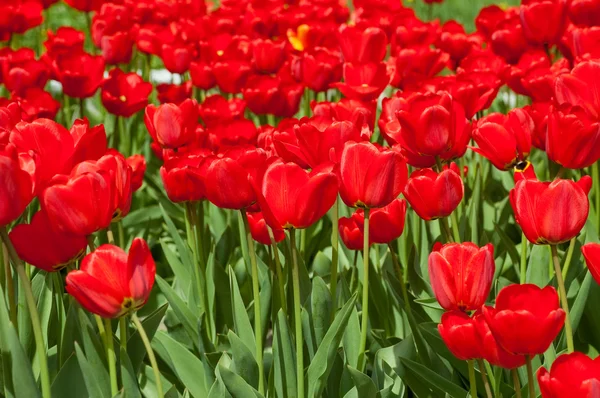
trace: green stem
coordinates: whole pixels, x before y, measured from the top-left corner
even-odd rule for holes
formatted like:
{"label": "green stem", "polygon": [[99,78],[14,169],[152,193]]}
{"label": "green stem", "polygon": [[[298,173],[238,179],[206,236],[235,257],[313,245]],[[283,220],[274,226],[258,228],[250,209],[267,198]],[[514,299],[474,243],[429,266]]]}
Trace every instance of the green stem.
{"label": "green stem", "polygon": [[575,246],[576,238],[572,238],[569,245],[565,261],[562,272],[562,276],[563,280],[567,280],[566,279],[571,262]]}
{"label": "green stem", "polygon": [[332,258],[330,276],[330,288],[331,296],[333,301],[334,311],[332,311],[332,317],[334,316],[337,305],[337,281],[338,277],[339,239],[339,208],[338,201],[337,197],[332,210],[332,235],[331,239],[332,249]]}
{"label": "green stem", "polygon": [[368,308],[369,300],[368,302],[369,286],[369,221],[370,209],[366,208],[364,211],[363,256],[363,280],[362,303],[361,335],[359,350],[358,370],[362,371],[366,363],[365,356],[368,322]]}
{"label": "green stem", "polygon": [[532,366],[531,356],[527,355],[526,356],[526,364],[528,377],[528,381],[529,397],[536,397],[535,392],[534,376]]}
{"label": "green stem", "polygon": [[292,255],[292,267],[293,285],[294,307],[295,339],[296,337],[296,357],[297,361],[296,365],[297,379],[297,394],[298,398],[304,398],[304,378],[303,343],[303,336],[301,320],[301,306],[299,268],[295,238],[295,229],[289,229]]}
{"label": "green stem", "polygon": [[85,99],[83,98],[79,98],[80,117],[80,119],[84,119],[85,115]]}
{"label": "green stem", "polygon": [[493,398],[493,397],[490,386],[488,380],[487,374],[484,362],[482,359],[478,359],[478,364],[482,379],[485,389],[487,398]]}
{"label": "green stem", "polygon": [[512,369],[511,370],[511,371],[513,382],[515,393],[515,398],[520,398],[522,397],[521,390],[521,386],[518,374],[516,368]]}
{"label": "green stem", "polygon": [[40,376],[42,391],[43,398],[51,398],[50,380],[48,368],[46,349],[39,315],[32,289],[30,281],[25,272],[24,264],[18,255],[7,233],[6,227],[0,227],[0,236],[3,241],[21,281],[24,291],[28,307],[35,339],[40,371]]}
{"label": "green stem", "polygon": [[256,357],[259,369],[259,393],[264,394],[264,376],[263,345],[262,332],[261,309],[259,285],[259,276],[254,242],[250,230],[247,215],[244,209],[239,210],[243,221],[246,235],[251,266],[254,307],[254,323],[255,331],[256,353]]}
{"label": "green stem", "polygon": [[125,233],[122,220],[121,219],[118,223],[118,237],[119,245],[121,248],[125,248]]}
{"label": "green stem", "polygon": [[469,378],[470,386],[470,396],[473,398],[478,398],[477,391],[475,372],[474,365],[474,360],[469,360],[467,361],[468,365]]}
{"label": "green stem", "polygon": [[281,307],[285,315],[287,316],[287,301],[286,297],[285,290],[283,275],[277,244],[275,241],[273,233],[270,227],[267,227],[270,238],[273,251],[273,256],[275,260],[276,270],[276,275],[278,280],[278,284],[281,303]]}
{"label": "green stem", "polygon": [[460,243],[461,242],[460,235],[458,227],[458,220],[457,222],[456,211],[452,212],[450,217],[451,219],[452,230],[453,234],[453,238],[456,243]]}
{"label": "green stem", "polygon": [[114,235],[112,231],[109,226],[106,230],[107,240],[109,244],[114,245],[115,243]]}
{"label": "green stem", "polygon": [[[18,332],[18,317],[17,308],[15,300],[15,291],[14,287],[12,271],[9,263],[8,258],[3,255],[6,260],[5,264],[5,268],[6,288],[8,299],[10,311],[10,318],[16,331]],[[8,255],[8,249],[5,245],[4,247]]]}
{"label": "green stem", "polygon": [[522,284],[526,283],[527,258],[528,245],[528,241],[524,233],[522,233],[521,249],[520,264],[520,284]]}
{"label": "green stem", "polygon": [[96,249],[94,236],[92,235],[88,235],[87,238],[88,246],[90,250],[90,252],[92,252]]}
{"label": "green stem", "polygon": [[133,313],[131,318],[136,327],[145,347],[152,366],[154,375],[156,380],[157,394],[158,397],[164,397],[162,386],[161,376],[153,349],[152,349],[150,341],[143,326],[136,313]]}
{"label": "green stem", "polygon": [[109,366],[109,371],[111,387],[111,395],[114,396],[118,393],[118,389],[116,367],[116,357],[114,349],[113,333],[112,331],[111,320],[107,318],[104,319],[106,337],[106,341],[107,359]]}
{"label": "green stem", "polygon": [[564,310],[566,315],[565,320],[565,332],[567,343],[567,347],[568,353],[574,352],[574,348],[573,335],[568,304],[568,300],[565,286],[560,264],[556,245],[551,245],[552,257],[554,263],[554,267],[559,290],[560,298],[563,310]]}
{"label": "green stem", "polygon": [[438,220],[443,237],[446,243],[453,243],[454,241],[452,237],[452,233],[448,224],[447,218],[439,218]]}
{"label": "green stem", "polygon": [[63,295],[64,289],[62,283],[62,278],[60,272],[54,272],[52,275],[53,284],[55,300],[57,321],[56,324],[57,339],[56,340],[56,350],[57,354],[56,357],[59,367],[58,365],[59,370],[62,366],[63,360],[61,353],[62,351],[61,347],[62,345],[63,327],[64,324],[63,313],[64,306],[63,301]]}
{"label": "green stem", "polygon": [[120,341],[120,346],[123,350],[127,351],[127,337],[128,339],[127,327],[126,316],[122,316],[119,320]]}

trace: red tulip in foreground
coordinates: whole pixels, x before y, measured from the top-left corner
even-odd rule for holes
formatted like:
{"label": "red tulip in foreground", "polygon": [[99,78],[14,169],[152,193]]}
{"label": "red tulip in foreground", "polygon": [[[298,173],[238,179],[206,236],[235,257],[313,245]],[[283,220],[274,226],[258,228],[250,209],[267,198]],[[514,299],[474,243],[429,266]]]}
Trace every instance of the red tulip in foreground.
{"label": "red tulip in foreground", "polygon": [[32,199],[32,184],[30,175],[19,167],[19,163],[16,154],[0,153],[0,174],[2,177],[2,182],[0,185],[0,195],[3,199],[0,202],[0,227],[5,226],[13,221],[21,215]]}
{"label": "red tulip in foreground", "polygon": [[572,397],[591,398],[600,396],[600,356],[593,360],[583,353],[577,352],[569,354],[564,354],[558,357],[553,363],[549,371],[543,367],[538,370],[537,374],[537,378],[543,398],[553,398]]}
{"label": "red tulip in foreground", "polygon": [[429,275],[435,297],[443,308],[447,310],[453,310],[470,311],[479,309],[485,302],[489,294],[495,270],[493,251],[493,246],[489,244],[481,248],[470,242],[460,244],[456,243],[447,244],[437,248],[429,255]]}
{"label": "red tulip in foreground", "polygon": [[568,241],[579,234],[587,219],[589,208],[588,194],[591,188],[592,180],[589,176],[584,176],[577,182],[567,180],[557,179],[551,182],[543,182],[531,179],[527,179],[517,182],[515,188],[510,191],[510,201],[515,214],[516,221],[521,227],[528,240],[535,244],[550,244],[554,245]]}
{"label": "red tulip in foreground", "polygon": [[111,245],[102,245],[83,259],[80,270],[73,271],[68,274],[66,280],[66,289],[86,310],[105,318],[117,318],[135,311],[142,307],[147,301],[155,279],[156,267],[147,244],[143,239],[135,238],[128,253],[118,247]]}
{"label": "red tulip in foreground", "polygon": [[194,140],[195,136],[195,132],[198,122],[198,108],[195,100],[188,99],[179,105],[171,104],[166,104],[158,106],[150,105],[146,108],[145,119],[146,126],[153,140],[165,148],[176,148],[188,144]]}
{"label": "red tulip in foreground", "polygon": [[[267,245],[272,245],[271,237],[269,233],[269,228],[264,219],[262,213],[258,212],[248,212],[246,213],[248,220],[249,226],[253,239],[262,244]],[[285,238],[285,234],[283,230],[279,229],[277,230],[272,230],[273,236],[273,240],[277,243],[283,241]]]}
{"label": "red tulip in foreground", "polygon": [[544,353],[563,327],[565,320],[565,313],[559,306],[559,298],[555,289],[549,285],[543,289],[531,284],[515,284],[503,288],[497,296],[495,307],[486,306],[483,310],[486,322],[500,346],[510,353],[531,356]]}
{"label": "red tulip in foreground", "polygon": [[526,361],[525,355],[515,355],[510,353],[500,346],[494,337],[488,325],[482,312],[478,311],[473,317],[473,321],[477,329],[479,341],[481,345],[482,357],[492,365],[501,367],[507,369],[513,369],[524,365]]}
{"label": "red tulip in foreground", "polygon": [[396,151],[379,147],[368,142],[348,142],[343,149],[338,172],[341,199],[350,207],[373,208],[386,206],[402,192],[405,186],[407,178],[407,166],[402,156]]}
{"label": "red tulip in foreground", "polygon": [[442,315],[441,322],[437,327],[444,342],[453,355],[462,360],[478,359],[483,357],[479,341],[477,329],[472,318],[464,312],[455,310],[455,311],[446,312]]}
{"label": "red tulip in foreground", "polygon": [[404,191],[404,195],[414,211],[424,220],[432,220],[449,216],[458,206],[463,199],[464,191],[463,181],[458,173],[458,167],[453,162],[450,167],[444,170],[440,173],[428,168],[414,171],[409,178]]}

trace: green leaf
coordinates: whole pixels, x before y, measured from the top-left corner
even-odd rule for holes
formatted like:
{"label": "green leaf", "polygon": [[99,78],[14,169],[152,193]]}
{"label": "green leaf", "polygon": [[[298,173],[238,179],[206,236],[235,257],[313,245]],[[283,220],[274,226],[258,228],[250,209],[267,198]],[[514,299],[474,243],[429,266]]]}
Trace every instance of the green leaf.
{"label": "green leaf", "polygon": [[123,386],[123,391],[124,395],[128,398],[141,398],[141,394],[137,380],[135,372],[130,359],[125,349],[121,348],[120,353],[120,358],[121,378]]}
{"label": "green leaf", "polygon": [[256,353],[256,346],[254,332],[245,306],[241,295],[235,274],[231,268],[229,273],[230,279],[230,288],[232,295],[232,307],[235,330],[240,338],[252,353]]}
{"label": "green leaf", "polygon": [[111,396],[108,389],[110,384],[103,384],[99,378],[98,380],[96,369],[89,363],[81,349],[77,343],[75,343],[75,349],[78,362],[82,372],[85,384],[90,398],[96,398],[109,397]]}
{"label": "green leaf", "polygon": [[254,388],[258,388],[259,373],[257,361],[256,360],[255,353],[251,352],[244,342],[232,331],[230,330],[228,334],[228,338],[230,343],[233,363],[232,369],[248,383]]}
{"label": "green leaf", "polygon": [[400,357],[399,359],[406,369],[414,373],[418,377],[428,384],[432,389],[436,390],[440,394],[447,394],[451,397],[456,398],[466,398],[468,393],[461,387],[441,376],[436,372],[416,362],[409,359]]}
{"label": "green leaf", "polygon": [[[144,345],[138,331],[136,329],[129,337],[127,341],[127,354],[134,370],[138,371],[147,353]],[[150,341],[152,340],[163,319],[168,308],[168,304],[165,304],[143,319],[142,323]]]}
{"label": "green leaf", "polygon": [[193,255],[191,250],[187,244],[181,237],[174,223],[165,210],[165,209],[161,204],[161,210],[168,229],[169,233],[176,245],[182,263],[186,266],[191,270],[195,266],[195,262],[193,260]]}
{"label": "green leaf", "polygon": [[90,396],[88,393],[81,369],[78,363],[77,356],[74,354],[68,358],[56,376],[51,387],[51,392],[53,397],[70,398],[77,398]]}
{"label": "green leaf", "polygon": [[219,371],[223,382],[226,388],[233,398],[248,398],[255,397],[259,398],[263,397],[253,388],[241,377],[235,373],[220,364],[219,367]]}
{"label": "green leaf", "polygon": [[344,348],[344,352],[346,356],[349,365],[355,368],[358,366],[359,350],[359,346],[357,343],[360,339],[361,332],[360,329],[360,322],[357,309],[353,308],[352,312],[348,321],[344,334],[342,343]]}
{"label": "green leaf", "polygon": [[550,282],[549,265],[551,259],[549,246],[543,245],[532,245],[529,257],[529,261],[527,267],[527,282],[535,284],[540,287],[544,287]]}
{"label": "green leaf", "polygon": [[358,397],[363,398],[375,398],[377,394],[377,389],[371,378],[351,366],[347,366],[347,370],[348,370],[351,376],[358,393]]}
{"label": "green leaf", "polygon": [[321,277],[315,276],[312,283],[311,301],[312,323],[314,332],[316,345],[319,346],[323,339],[331,321],[332,301],[329,289]]}
{"label": "green leaf", "polygon": [[344,333],[347,324],[357,299],[355,294],[342,308],[336,316],[310,364],[307,374],[308,390],[308,398],[320,397],[324,388],[336,354]]}
{"label": "green leaf", "polygon": [[274,382],[278,397],[286,398],[289,397],[294,397],[297,392],[296,357],[290,332],[286,317],[282,310],[279,310],[274,330],[273,343],[273,354]]}
{"label": "green leaf", "polygon": [[178,378],[194,397],[199,398],[204,398],[208,395],[208,390],[205,384],[204,369],[203,363],[185,347],[162,331],[158,331],[152,342],[152,346],[163,361],[167,363]]}

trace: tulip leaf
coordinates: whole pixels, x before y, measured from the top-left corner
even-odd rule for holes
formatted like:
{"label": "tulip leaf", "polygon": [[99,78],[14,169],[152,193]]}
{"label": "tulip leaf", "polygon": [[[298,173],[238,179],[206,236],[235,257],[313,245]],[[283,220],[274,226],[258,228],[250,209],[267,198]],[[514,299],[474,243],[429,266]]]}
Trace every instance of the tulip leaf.
{"label": "tulip leaf", "polygon": [[527,283],[535,284],[540,287],[544,287],[549,283],[550,279],[549,268],[551,259],[549,246],[543,245],[532,245],[527,268]]}
{"label": "tulip leaf", "polygon": [[182,263],[187,266],[189,270],[192,270],[195,265],[195,261],[193,259],[193,255],[191,250],[187,244],[182,238],[171,218],[167,213],[164,207],[161,204],[161,210],[170,235],[172,238],[177,248]]}
{"label": "tulip leaf", "polygon": [[354,295],[342,308],[338,313],[325,336],[309,366],[307,374],[308,390],[308,398],[320,397],[325,386],[341,341],[346,327],[356,301],[356,295]]}
{"label": "tulip leaf", "polygon": [[126,350],[121,347],[120,354],[120,368],[121,376],[123,387],[123,394],[128,398],[141,398],[141,394],[137,380],[136,374]]}
{"label": "tulip leaf", "polygon": [[[581,321],[586,305],[592,284],[594,284],[593,278],[590,272],[586,271],[585,277],[578,292],[575,300],[569,310],[569,314],[571,322],[574,337]],[[561,334],[560,342],[558,347],[566,347],[566,337],[563,331]]]}
{"label": "tulip leaf", "polygon": [[263,396],[247,383],[242,377],[220,364],[219,366],[219,370],[221,378],[226,388],[233,398],[248,398],[255,397],[260,398]]}
{"label": "tulip leaf", "polygon": [[231,268],[229,273],[230,281],[230,287],[232,295],[232,309],[235,329],[238,335],[254,356],[256,352],[256,346],[254,332],[245,306],[241,296],[235,273]]}
{"label": "tulip leaf", "polygon": [[76,354],[72,354],[65,362],[53,381],[51,388],[52,396],[66,398],[77,398],[89,396],[83,376]]}
{"label": "tulip leaf", "polygon": [[190,392],[193,397],[198,398],[204,398],[208,395],[208,390],[205,384],[204,369],[203,363],[185,347],[162,331],[158,331],[152,343],[153,347],[164,362],[166,362],[172,370]]}
{"label": "tulip leaf", "polygon": [[273,344],[273,357],[274,379],[275,388],[279,397],[294,397],[297,391],[296,358],[292,339],[286,317],[282,310],[278,310],[277,319],[274,329]]}
{"label": "tulip leaf", "polygon": [[233,363],[232,369],[248,383],[254,388],[258,388],[259,373],[258,366],[254,353],[252,353],[246,345],[231,329],[227,335],[231,348]]}
{"label": "tulip leaf", "polygon": [[96,367],[89,363],[81,349],[77,343],[75,343],[75,349],[78,362],[81,369],[87,390],[90,398],[111,397],[108,388],[110,384],[104,383],[97,377],[98,373]]}
{"label": "tulip leaf", "polygon": [[453,398],[465,398],[469,395],[466,390],[443,377],[436,372],[426,367],[419,363],[407,358],[400,357],[399,360],[404,366],[406,371],[414,374],[418,378],[429,386],[432,391],[437,393],[433,395],[435,396],[446,394]]}
{"label": "tulip leaf", "polygon": [[356,388],[357,392],[357,397],[364,398],[375,398],[377,395],[377,389],[371,378],[351,366],[347,366],[346,368],[350,374]]}
{"label": "tulip leaf", "polygon": [[[133,368],[138,371],[147,353],[144,345],[138,331],[136,329],[129,337],[127,340],[127,354]],[[168,308],[168,304],[164,304],[142,320],[142,324],[151,342],[163,319]]]}
{"label": "tulip leaf", "polygon": [[345,330],[342,343],[344,348],[344,352],[349,365],[355,368],[358,366],[359,350],[359,346],[355,343],[360,340],[360,321],[357,309],[353,308]]}
{"label": "tulip leaf", "polygon": [[315,342],[318,347],[320,345],[326,333],[331,320],[332,302],[331,295],[329,289],[321,277],[317,276],[313,278],[311,297],[311,308],[313,329],[315,336]]}

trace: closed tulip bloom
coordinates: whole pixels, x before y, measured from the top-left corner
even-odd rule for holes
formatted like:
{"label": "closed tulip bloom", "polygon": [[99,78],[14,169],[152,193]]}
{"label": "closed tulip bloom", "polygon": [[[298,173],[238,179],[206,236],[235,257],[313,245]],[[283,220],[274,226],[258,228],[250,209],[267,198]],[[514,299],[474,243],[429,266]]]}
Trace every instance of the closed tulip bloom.
{"label": "closed tulip bloom", "polygon": [[336,87],[341,91],[343,95],[350,99],[362,101],[369,101],[377,99],[382,92],[383,92],[390,82],[390,77],[388,74],[386,63],[379,63],[357,64],[345,63],[343,67],[343,74],[344,82],[339,82],[332,85]]}
{"label": "closed tulip bloom", "polygon": [[242,148],[231,149],[215,159],[210,160],[210,164],[207,168],[204,178],[206,189],[206,195],[207,199],[220,208],[234,209],[242,209],[251,206],[257,199],[251,180],[252,178],[256,178],[258,171],[265,163],[267,159],[266,153],[261,149],[257,149],[253,147],[240,147]]}
{"label": "closed tulip bloom", "polygon": [[44,211],[38,211],[32,218],[30,224],[20,224],[14,227],[10,233],[9,236],[20,258],[28,263],[33,265],[48,272],[58,271],[80,259],[85,253],[87,246],[87,240],[85,236],[70,235],[56,231]]}
{"label": "closed tulip bloom", "polygon": [[276,73],[282,66],[286,58],[286,41],[274,41],[267,39],[259,39],[252,40],[253,65],[257,72],[267,74]]}
{"label": "closed tulip bloom", "polygon": [[132,32],[128,31],[119,31],[112,34],[103,34],[100,39],[99,47],[101,48],[102,54],[106,64],[110,65],[125,64],[130,63],[133,55],[134,36]]}
{"label": "closed tulip bloom", "polygon": [[543,44],[550,45],[558,43],[566,27],[567,20],[568,0],[523,0],[520,10],[521,20],[525,37],[531,45],[541,45]]}
{"label": "closed tulip bloom", "polygon": [[[267,245],[271,245],[272,243],[271,238],[269,234],[269,227],[266,223],[264,217],[261,212],[247,212],[249,227],[252,236],[254,240],[262,244]],[[281,229],[272,229],[273,238],[275,242],[279,242],[283,241],[285,237],[285,232]]]}
{"label": "closed tulip bloom", "polygon": [[364,212],[358,210],[349,217],[339,217],[338,228],[339,236],[346,247],[351,250],[363,250],[364,240]]}
{"label": "closed tulip bloom", "polygon": [[456,158],[462,156],[466,150],[471,131],[470,125],[466,119],[464,107],[447,92],[415,94],[408,97],[396,113],[400,126],[400,144],[408,148],[412,152],[422,156],[443,157],[451,151]]}
{"label": "closed tulip bloom", "polygon": [[333,205],[337,197],[338,190],[336,176],[331,170],[332,166],[326,165],[314,169],[310,172],[305,171],[298,165],[277,160],[268,166],[262,178],[258,193],[259,204],[267,223],[274,229],[287,229],[292,228],[301,229],[309,227],[325,215]]}
{"label": "closed tulip bloom", "polygon": [[519,108],[511,110],[506,116],[495,112],[477,121],[476,126],[473,131],[473,138],[479,147],[473,149],[491,161],[494,166],[500,170],[508,170],[514,167],[515,164],[526,159],[531,149],[531,139],[532,133],[535,128],[533,120],[527,112]]}
{"label": "closed tulip bloom", "polygon": [[151,83],[146,82],[136,73],[125,73],[119,69],[115,68],[109,72],[109,76],[105,81],[103,85],[101,94],[102,102],[106,109],[111,113],[118,116],[129,117],[142,110],[148,103],[148,98],[152,91],[153,87]]}
{"label": "closed tulip bloom", "polygon": [[304,52],[302,58],[294,62],[292,68],[294,74],[297,80],[301,81],[304,86],[316,92],[320,92],[328,90],[332,84],[339,82],[342,77],[342,61],[339,53],[336,53],[324,48],[318,48],[309,52]]}
{"label": "closed tulip bloom", "polygon": [[450,168],[446,168],[440,173],[428,168],[414,171],[409,178],[403,194],[417,215],[426,221],[449,216],[458,206],[462,200],[464,195],[464,187],[463,182],[458,172],[458,168],[455,163],[452,163]]}
{"label": "closed tulip bloom", "polygon": [[392,202],[404,189],[407,179],[407,166],[402,156],[397,151],[377,146],[369,142],[351,142],[345,144],[340,161],[338,175],[341,199],[350,207],[372,208],[383,207]]}
{"label": "closed tulip bloom", "polygon": [[143,183],[144,177],[146,170],[147,165],[144,156],[140,154],[136,154],[129,157],[125,160],[131,169],[131,185],[132,193],[140,189]]}
{"label": "closed tulip bloom", "polygon": [[482,312],[478,310],[476,314],[473,316],[473,320],[478,333],[479,340],[481,345],[482,355],[484,359],[494,366],[498,366],[507,369],[514,369],[524,365],[526,363],[526,359],[524,355],[515,355],[508,352],[498,344],[485,320],[485,318]]}
{"label": "closed tulip bloom", "polygon": [[66,290],[71,295],[88,311],[104,318],[117,318],[136,311],[147,302],[155,280],[156,266],[147,244],[143,239],[135,238],[128,253],[115,245],[102,245],[83,259],[80,269],[69,273],[66,278]]}
{"label": "closed tulip bloom", "polygon": [[65,4],[66,3],[73,8],[85,12],[98,11],[101,7],[104,2],[101,0],[65,0]]}
{"label": "closed tulip bloom", "polygon": [[502,289],[497,296],[495,307],[484,306],[483,312],[487,323],[498,343],[507,351],[514,354],[531,356],[544,353],[563,327],[565,319],[565,313],[559,306],[559,298],[555,289],[547,285],[544,289],[532,284],[513,284]]}
{"label": "closed tulip bloom", "polygon": [[190,73],[191,80],[194,86],[199,88],[203,90],[208,90],[212,88],[216,85],[216,81],[212,69],[212,67],[209,63],[197,61],[198,62],[191,62],[189,71]]}
{"label": "closed tulip bloom", "polygon": [[64,94],[76,98],[85,98],[93,96],[103,83],[105,62],[103,56],[93,56],[82,51],[81,53],[69,53],[61,54],[56,58],[54,66],[54,72],[62,85]]}
{"label": "closed tulip bloom", "polygon": [[569,16],[572,22],[578,25],[593,26],[600,26],[600,1],[596,0],[571,0],[569,11]]}
{"label": "closed tulip bloom", "polygon": [[166,104],[171,103],[179,106],[185,101],[191,98],[192,92],[192,81],[187,81],[180,84],[169,84],[165,83],[156,85],[157,98],[161,104]]}
{"label": "closed tulip bloom", "polygon": [[146,107],[145,118],[145,124],[152,138],[160,145],[167,148],[177,148],[191,142],[195,137],[195,131],[198,124],[198,110],[196,100],[188,99],[179,105],[171,104],[164,104],[159,106],[149,105]]}
{"label": "closed tulip bloom", "polygon": [[183,74],[189,69],[193,54],[189,47],[183,43],[178,43],[168,44],[166,43],[162,45],[160,58],[162,59],[166,69],[172,73]]}
{"label": "closed tulip bloom", "polygon": [[600,393],[600,356],[593,360],[586,355],[580,352],[572,352],[574,353],[560,355],[552,364],[550,371],[543,367],[540,368],[537,373],[537,378],[543,398],[559,398],[566,397],[589,398],[597,397]]}
{"label": "closed tulip bloom", "polygon": [[72,156],[72,164],[76,164],[88,160],[96,160],[103,156],[107,150],[107,139],[105,130],[102,124],[90,128],[88,118],[76,120],[69,131],[74,143],[74,152]]}
{"label": "closed tulip bloom", "polygon": [[442,307],[447,310],[453,310],[470,311],[479,309],[484,305],[490,291],[495,269],[493,250],[493,244],[488,244],[480,248],[472,242],[452,243],[436,247],[429,257],[428,269],[434,295]]}
{"label": "closed tulip bloom", "polygon": [[33,190],[31,176],[20,168],[19,161],[15,153],[0,152],[0,196],[2,199],[0,202],[0,227],[6,226],[20,216],[33,198]]}
{"label": "closed tulip bloom", "polygon": [[374,243],[387,244],[400,237],[404,229],[406,210],[406,201],[399,199],[394,199],[391,203],[384,207],[375,209],[370,214],[370,220],[369,239]]}
{"label": "closed tulip bloom", "polygon": [[210,154],[208,150],[201,149],[187,153],[177,154],[167,159],[160,170],[160,175],[167,195],[171,201],[176,203],[190,201],[197,201],[206,199],[206,190],[204,182],[204,176],[209,163],[207,158]]}
{"label": "closed tulip bloom", "polygon": [[451,353],[460,360],[465,360],[478,359],[483,357],[482,348],[479,342],[477,330],[475,323],[471,317],[462,311],[450,311],[443,314],[441,318],[441,323],[437,326],[442,339]]}
{"label": "closed tulip bloom", "polygon": [[77,173],[76,171],[69,176],[61,175],[54,178],[49,187],[43,190],[39,196],[42,209],[46,212],[51,223],[55,226],[57,230],[66,234],[87,236],[99,230],[107,228],[110,224],[113,214],[113,197],[110,174],[106,171]]}
{"label": "closed tulip bloom", "polygon": [[551,182],[542,182],[531,179],[525,179],[516,183],[515,187],[510,192],[510,201],[517,221],[529,241],[535,244],[549,244],[554,245],[568,241],[577,236],[585,224],[589,211],[589,201],[587,196],[591,188],[592,180],[589,176],[584,176],[577,182],[569,180],[557,179]]}
{"label": "closed tulip bloom", "polygon": [[381,29],[377,27],[369,27],[363,30],[355,26],[342,25],[338,32],[338,38],[345,62],[361,64],[374,62],[376,63],[383,60],[387,51],[387,38],[385,32]]}
{"label": "closed tulip bloom", "polygon": [[59,54],[69,52],[83,51],[83,48],[85,40],[85,33],[74,28],[66,26],[62,26],[57,29],[56,32],[48,31],[47,34],[48,39],[44,42],[44,46],[49,54],[54,58]]}
{"label": "closed tulip bloom", "polygon": [[29,88],[24,92],[22,96],[13,96],[13,100],[17,102],[21,108],[22,112],[23,120],[31,122],[37,119],[44,118],[54,120],[61,106],[60,102],[54,99],[50,93],[38,88]]}

